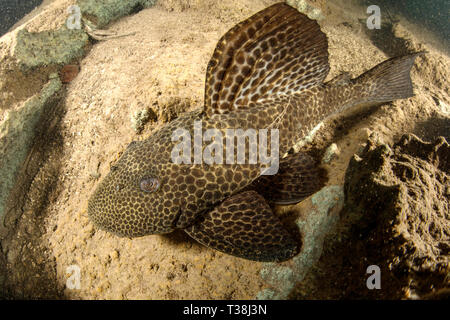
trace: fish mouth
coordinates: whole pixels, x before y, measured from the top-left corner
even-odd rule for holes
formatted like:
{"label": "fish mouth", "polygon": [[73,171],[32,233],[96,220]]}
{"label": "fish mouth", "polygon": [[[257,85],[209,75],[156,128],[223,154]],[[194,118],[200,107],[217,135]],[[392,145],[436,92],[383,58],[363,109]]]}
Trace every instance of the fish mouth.
{"label": "fish mouth", "polygon": [[101,230],[122,237],[128,236],[119,231],[114,223],[114,221],[109,218],[115,212],[110,212],[105,208],[105,204],[102,195],[102,184],[97,187],[97,188],[89,199],[88,202],[88,207],[87,211],[88,217],[95,227]]}

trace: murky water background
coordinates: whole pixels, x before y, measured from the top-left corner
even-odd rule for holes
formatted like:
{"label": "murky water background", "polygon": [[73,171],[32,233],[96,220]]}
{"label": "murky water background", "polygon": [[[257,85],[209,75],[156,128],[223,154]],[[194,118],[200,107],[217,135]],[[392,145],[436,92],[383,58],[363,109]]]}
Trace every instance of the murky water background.
{"label": "murky water background", "polygon": [[24,1],[8,0],[2,0],[0,6],[0,36],[8,32],[10,28],[27,14],[33,10],[33,9],[42,4],[43,0],[28,0]]}
{"label": "murky water background", "polygon": [[448,37],[450,29],[450,2],[446,0],[422,1],[424,0],[397,0],[393,1],[389,0],[379,0],[375,1],[365,0],[355,0],[361,5],[366,6],[373,5],[377,5],[380,7],[382,16],[382,23],[394,23],[399,18],[403,18],[419,27],[424,28],[422,31],[431,33],[436,38],[435,41],[440,43],[447,54],[450,52],[450,42]]}

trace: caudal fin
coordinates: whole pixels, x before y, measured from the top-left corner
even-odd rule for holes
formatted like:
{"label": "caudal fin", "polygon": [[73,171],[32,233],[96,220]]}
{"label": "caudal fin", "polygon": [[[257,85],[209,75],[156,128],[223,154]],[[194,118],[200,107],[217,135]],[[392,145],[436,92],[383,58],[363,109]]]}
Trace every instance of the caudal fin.
{"label": "caudal fin", "polygon": [[424,51],[390,59],[383,62],[373,68],[354,80],[358,83],[362,83],[366,92],[366,99],[370,102],[385,102],[412,97],[413,93],[412,83],[410,75],[411,68],[417,56],[424,54]]}

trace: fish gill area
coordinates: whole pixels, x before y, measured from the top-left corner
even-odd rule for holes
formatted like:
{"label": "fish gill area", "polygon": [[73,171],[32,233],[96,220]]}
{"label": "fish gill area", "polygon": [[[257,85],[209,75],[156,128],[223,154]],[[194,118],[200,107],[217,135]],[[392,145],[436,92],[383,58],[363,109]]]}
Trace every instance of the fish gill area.
{"label": "fish gill area", "polygon": [[[202,107],[206,66],[218,40],[228,29],[252,14],[276,2],[272,0],[195,0],[121,1],[55,0],[28,21],[0,38],[0,297],[12,299],[325,299],[412,299],[448,297],[450,286],[449,140],[450,134],[449,58],[446,52],[434,45],[431,35],[400,15],[384,19],[380,30],[368,30],[365,24],[367,14],[361,1],[288,0],[289,4],[318,21],[328,38],[330,71],[327,81],[345,71],[355,77],[387,58],[415,51],[427,51],[419,58],[411,71],[415,97],[365,109],[350,110],[326,120],[294,147],[294,152],[305,152],[320,160],[330,179],[324,188],[299,204],[274,207],[275,212],[289,227],[298,230],[302,241],[302,251],[291,260],[280,263],[253,262],[227,255],[202,246],[181,231],[132,239],[120,238],[94,228],[87,215],[87,202],[92,192],[131,141],[144,139],[182,113]],[[65,26],[70,5],[80,5],[81,13],[99,29],[68,30]],[[382,275],[381,290],[369,290],[366,285],[367,266],[378,265]],[[74,266],[80,271],[80,286],[75,288],[68,285]],[[97,30],[106,30],[117,37],[104,37]]]}

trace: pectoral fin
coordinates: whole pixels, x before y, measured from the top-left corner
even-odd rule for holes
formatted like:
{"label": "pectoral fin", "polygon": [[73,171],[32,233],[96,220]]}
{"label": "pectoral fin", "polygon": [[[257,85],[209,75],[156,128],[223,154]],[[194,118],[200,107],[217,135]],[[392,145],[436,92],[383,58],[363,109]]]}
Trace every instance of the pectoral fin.
{"label": "pectoral fin", "polygon": [[284,261],[294,256],[298,250],[298,246],[297,242],[282,225],[279,219],[275,216],[263,197],[254,191],[246,191],[228,198],[210,212],[204,214],[199,221],[185,230],[190,236],[202,244],[225,253],[255,261]]}
{"label": "pectoral fin", "polygon": [[322,169],[314,158],[304,153],[297,153],[284,158],[280,160],[279,169],[278,173],[274,175],[261,176],[248,187],[249,190],[254,190],[261,194],[267,201],[277,204],[294,204],[299,202],[321,189],[327,180],[326,171]]}

